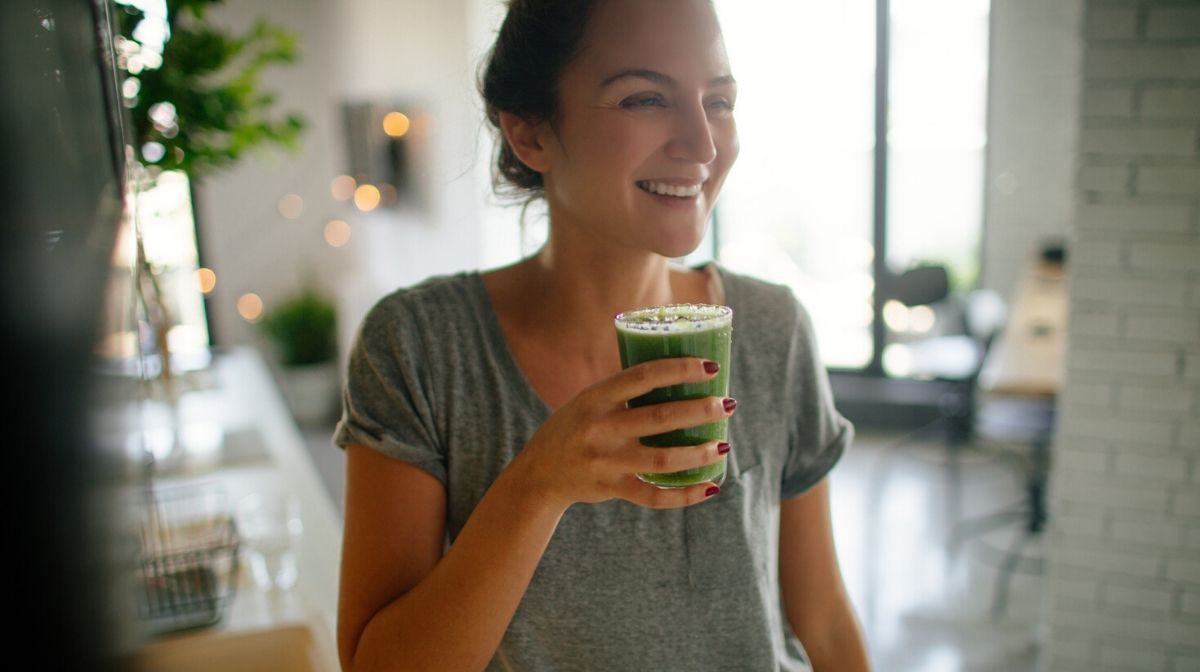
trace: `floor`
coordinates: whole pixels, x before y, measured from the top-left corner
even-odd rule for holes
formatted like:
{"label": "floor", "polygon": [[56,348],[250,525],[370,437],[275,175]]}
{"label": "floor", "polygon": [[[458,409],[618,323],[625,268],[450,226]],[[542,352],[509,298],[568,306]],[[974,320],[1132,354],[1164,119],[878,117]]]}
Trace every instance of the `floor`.
{"label": "floor", "polygon": [[1014,543],[1023,540],[1023,515],[1014,516],[1009,523],[974,535],[962,534],[963,541],[952,551],[951,532],[970,530],[968,522],[1024,502],[1022,446],[971,446],[957,453],[958,477],[952,476],[954,463],[941,440],[905,440],[903,436],[865,433],[834,471],[832,484],[835,534],[844,577],[867,636],[876,667],[891,672],[1031,672],[1038,669],[1037,660],[1041,602],[1040,537],[1034,537],[1013,557],[1017,562],[1007,589],[996,603],[996,581]]}
{"label": "floor", "polygon": [[[1037,668],[1041,617],[1040,537],[1034,537],[1022,547],[1002,603],[996,603],[996,580],[1012,545],[1024,539],[1021,520],[963,537],[955,553],[951,543],[952,531],[970,529],[962,523],[1022,502],[1024,496],[1022,446],[973,444],[951,455],[939,435],[906,435],[860,430],[854,445],[832,474],[835,535],[845,581],[864,628],[876,669],[885,672],[1034,672]],[[344,454],[330,445],[331,428],[313,428],[304,431],[315,460],[339,506],[343,500]]]}

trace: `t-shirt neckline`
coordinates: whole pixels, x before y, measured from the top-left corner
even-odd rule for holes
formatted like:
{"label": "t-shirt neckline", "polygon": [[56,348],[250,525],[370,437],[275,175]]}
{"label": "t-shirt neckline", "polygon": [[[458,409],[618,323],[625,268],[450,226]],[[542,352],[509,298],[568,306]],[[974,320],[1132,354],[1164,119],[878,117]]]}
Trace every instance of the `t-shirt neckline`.
{"label": "t-shirt neckline", "polygon": [[[519,387],[529,406],[543,418],[549,418],[554,412],[535,389],[518,362],[502,330],[496,310],[482,277],[482,273],[476,270],[469,273],[482,310],[479,311],[489,341],[488,346],[493,359],[503,367],[513,387]],[[729,277],[717,263],[711,261],[690,267],[694,270],[708,271],[718,293],[720,303],[732,307]]]}

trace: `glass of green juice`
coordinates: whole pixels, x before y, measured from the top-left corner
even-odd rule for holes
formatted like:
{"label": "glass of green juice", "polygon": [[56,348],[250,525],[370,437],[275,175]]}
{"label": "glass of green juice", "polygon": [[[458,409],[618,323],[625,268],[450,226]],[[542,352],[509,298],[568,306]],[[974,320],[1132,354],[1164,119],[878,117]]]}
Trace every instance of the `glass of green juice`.
{"label": "glass of green juice", "polygon": [[[732,310],[726,306],[703,304],[671,304],[638,309],[619,314],[614,318],[622,367],[626,368],[650,360],[675,357],[697,357],[717,362],[720,366],[718,374],[704,382],[680,384],[656,389],[628,401],[630,408],[672,401],[728,396],[729,365],[732,331]],[[672,431],[639,438],[644,445],[661,448],[689,446],[728,438],[728,420]],[[684,487],[705,482],[723,483],[727,459],[723,457],[720,461],[700,468],[667,473],[638,473],[638,478],[659,487],[668,488]]]}

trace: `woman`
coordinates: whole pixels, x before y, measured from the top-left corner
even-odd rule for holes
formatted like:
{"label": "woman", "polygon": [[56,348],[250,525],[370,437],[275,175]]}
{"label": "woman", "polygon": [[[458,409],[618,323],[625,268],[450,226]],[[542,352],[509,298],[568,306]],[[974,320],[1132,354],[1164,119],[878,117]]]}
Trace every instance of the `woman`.
{"label": "woman", "polygon": [[[843,586],[832,542],[826,475],[851,438],[852,428],[834,411],[806,317],[788,291],[716,268],[680,269],[667,262],[696,248],[738,146],[732,114],[736,93],[713,8],[705,0],[514,0],[493,49],[482,86],[490,118],[502,135],[498,177],[511,187],[547,201],[550,239],[537,254],[505,269],[432,279],[384,298],[365,319],[352,355],[337,443],[349,453],[338,633],[341,658],[346,670],[775,670],[868,670],[865,648]],[[634,307],[677,302],[726,303],[736,311],[730,387],[741,400],[712,398],[630,410],[624,402],[655,387],[707,379],[715,364],[690,357],[652,362],[621,371],[611,316]],[[730,418],[730,442],[662,450],[641,446],[636,437]],[[725,482],[662,490],[637,480],[635,472],[673,471],[729,457]]]}

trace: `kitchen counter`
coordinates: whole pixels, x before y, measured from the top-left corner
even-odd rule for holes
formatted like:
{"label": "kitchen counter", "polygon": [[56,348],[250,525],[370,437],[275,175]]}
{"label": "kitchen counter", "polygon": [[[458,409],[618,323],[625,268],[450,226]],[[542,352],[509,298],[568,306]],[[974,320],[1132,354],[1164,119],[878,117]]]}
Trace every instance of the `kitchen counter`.
{"label": "kitchen counter", "polygon": [[[338,510],[313,463],[301,433],[289,413],[267,365],[254,348],[235,348],[216,355],[212,366],[200,372],[192,372],[173,382],[174,392],[165,399],[142,401],[137,426],[143,427],[145,446],[156,456],[153,483],[159,492],[177,486],[199,486],[221,491],[231,514],[240,500],[251,494],[292,493],[299,499],[303,529],[297,556],[298,582],[290,590],[262,590],[256,586],[243,548],[234,596],[220,622],[207,628],[159,637],[142,649],[150,657],[189,648],[215,650],[222,647],[198,647],[199,641],[214,637],[235,638],[247,633],[281,632],[301,626],[310,630],[315,660],[310,669],[338,670],[335,630],[342,525]],[[217,669],[218,661],[211,659],[207,664],[186,669]]]}

